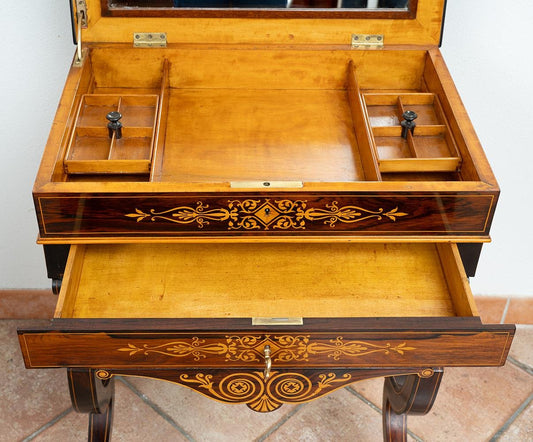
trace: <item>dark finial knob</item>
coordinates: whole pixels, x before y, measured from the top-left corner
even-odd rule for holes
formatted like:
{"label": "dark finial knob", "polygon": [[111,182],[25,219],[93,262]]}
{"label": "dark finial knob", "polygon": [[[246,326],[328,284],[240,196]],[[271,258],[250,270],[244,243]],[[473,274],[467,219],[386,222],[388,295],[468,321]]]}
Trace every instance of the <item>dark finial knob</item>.
{"label": "dark finial knob", "polygon": [[409,111],[405,111],[402,115],[403,121],[401,121],[402,130],[401,134],[402,138],[406,139],[407,137],[408,131],[414,132],[414,128],[416,127],[416,124],[414,120],[416,119],[418,115],[413,111],[407,110]]}
{"label": "dark finial knob", "polygon": [[115,133],[116,139],[122,138],[122,124],[119,120],[122,118],[122,114],[117,111],[113,111],[106,114],[106,118],[109,122],[107,125],[109,136],[111,139]]}

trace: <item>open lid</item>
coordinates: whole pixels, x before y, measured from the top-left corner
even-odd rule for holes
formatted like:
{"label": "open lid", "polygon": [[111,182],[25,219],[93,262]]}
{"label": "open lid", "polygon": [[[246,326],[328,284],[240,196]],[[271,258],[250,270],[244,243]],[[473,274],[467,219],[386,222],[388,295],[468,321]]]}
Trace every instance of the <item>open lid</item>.
{"label": "open lid", "polygon": [[103,42],[132,43],[134,33],[166,33],[168,43],[203,43],[297,45],[312,44],[335,45],[351,45],[352,34],[382,35],[385,45],[407,44],[436,46],[440,42],[445,0],[71,0],[73,15],[74,31],[76,35],[78,20],[82,23],[82,41],[87,42]]}

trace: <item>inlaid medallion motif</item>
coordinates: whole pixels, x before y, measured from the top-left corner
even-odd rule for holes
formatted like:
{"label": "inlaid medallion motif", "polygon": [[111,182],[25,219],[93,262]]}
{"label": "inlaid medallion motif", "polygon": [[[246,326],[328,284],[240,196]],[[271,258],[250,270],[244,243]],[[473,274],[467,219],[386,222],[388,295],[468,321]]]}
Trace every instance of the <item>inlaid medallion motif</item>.
{"label": "inlaid medallion motif", "polygon": [[228,375],[217,381],[212,374],[197,373],[194,377],[185,374],[180,375],[179,379],[180,383],[214,398],[225,402],[246,403],[252,410],[260,412],[268,412],[277,409],[284,403],[294,403],[305,402],[325,394],[350,382],[352,378],[351,374],[346,373],[339,377],[331,372],[318,374],[316,381],[303,374],[290,372],[286,373],[273,372],[267,380],[262,372],[242,372]]}

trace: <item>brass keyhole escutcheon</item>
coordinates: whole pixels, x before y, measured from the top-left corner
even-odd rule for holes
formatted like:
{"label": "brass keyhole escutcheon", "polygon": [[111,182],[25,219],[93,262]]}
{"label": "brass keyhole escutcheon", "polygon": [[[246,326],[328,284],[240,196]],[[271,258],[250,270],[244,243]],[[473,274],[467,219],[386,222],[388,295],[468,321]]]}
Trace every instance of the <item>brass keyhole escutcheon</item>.
{"label": "brass keyhole escutcheon", "polygon": [[269,378],[271,369],[272,362],[271,361],[271,350],[269,345],[266,345],[264,348],[265,364],[264,377],[266,381]]}

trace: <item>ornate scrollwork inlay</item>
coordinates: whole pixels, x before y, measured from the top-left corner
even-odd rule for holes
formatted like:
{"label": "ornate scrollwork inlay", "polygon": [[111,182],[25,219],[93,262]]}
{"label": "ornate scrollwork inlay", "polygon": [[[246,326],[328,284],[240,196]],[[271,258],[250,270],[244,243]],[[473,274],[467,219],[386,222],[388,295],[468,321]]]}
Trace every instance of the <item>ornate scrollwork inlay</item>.
{"label": "ornate scrollwork inlay", "polygon": [[182,206],[162,211],[151,209],[147,211],[136,208],[134,213],[127,213],[126,217],[135,218],[137,222],[149,221],[154,222],[163,221],[180,224],[187,224],[196,223],[200,229],[212,222],[227,222],[227,230],[267,230],[271,229],[286,230],[290,229],[302,230],[307,228],[306,222],[322,222],[332,228],[338,223],[356,223],[373,219],[377,221],[387,220],[394,222],[400,217],[407,216],[409,213],[401,212],[397,207],[387,210],[383,208],[372,210],[353,205],[339,207],[338,201],[334,201],[330,204],[325,204],[325,208],[309,207],[306,200],[290,200],[286,199],[272,201],[267,198],[262,199],[228,200],[227,209],[223,207],[212,209],[201,201],[196,202],[196,207]]}
{"label": "ornate scrollwork inlay", "polygon": [[226,402],[245,403],[252,409],[259,412],[268,412],[277,409],[284,403],[294,403],[305,402],[320,396],[350,382],[353,377],[349,374],[344,374],[339,378],[336,374],[331,372],[318,374],[318,382],[300,373],[285,373],[273,372],[271,377],[265,379],[263,372],[254,372],[248,373],[242,372],[240,373],[233,373],[224,377],[217,382],[212,375],[199,373],[192,377],[186,374],[180,375],[179,379],[180,383],[216,399]]}
{"label": "ornate scrollwork inlay", "polygon": [[311,354],[325,354],[337,361],[343,356],[354,357],[362,356],[378,352],[383,352],[386,356],[392,352],[402,355],[407,351],[415,350],[416,348],[407,346],[406,342],[393,346],[392,344],[388,343],[384,345],[377,345],[363,341],[349,341],[345,342],[342,337],[338,337],[334,340],[330,340],[331,344],[323,343],[311,343],[308,347],[308,352]]}
{"label": "ornate scrollwork inlay", "polygon": [[193,337],[190,341],[174,341],[154,346],[150,346],[149,344],[144,344],[140,347],[136,345],[129,343],[127,347],[119,348],[118,351],[129,352],[129,357],[140,353],[146,356],[155,353],[173,357],[182,357],[193,356],[194,360],[197,361],[210,355],[217,355],[225,353],[227,350],[227,346],[222,343],[205,344],[205,340],[202,340],[197,337]]}
{"label": "ornate scrollwork inlay", "polygon": [[231,220],[228,225],[228,229],[232,230],[245,229],[247,230],[264,228],[266,231],[270,228],[277,229],[305,229],[304,213],[303,210],[306,206],[306,202],[299,200],[294,201],[288,200],[280,200],[272,202],[268,199],[263,200],[254,200],[248,199],[243,201],[237,200],[231,200],[228,205]]}
{"label": "ornate scrollwork inlay", "polygon": [[210,207],[204,204],[198,200],[196,208],[184,206],[178,207],[164,211],[157,211],[151,208],[148,213],[136,208],[134,213],[126,214],[125,217],[136,218],[137,222],[148,220],[153,222],[160,221],[166,221],[181,224],[197,223],[199,228],[203,228],[204,226],[209,224],[209,221],[226,221],[229,217],[229,212],[225,209],[217,209],[205,210]]}
{"label": "ornate scrollwork inlay", "polygon": [[318,209],[314,208],[308,209],[305,213],[305,218],[313,221],[324,220],[324,224],[330,225],[330,227],[335,227],[336,222],[351,223],[355,223],[364,221],[373,218],[381,220],[385,217],[392,221],[396,221],[396,218],[406,216],[408,213],[399,212],[397,207],[386,212],[383,208],[373,211],[356,206],[348,206],[338,207],[338,201],[334,201],[330,204],[325,206],[327,209]]}
{"label": "ornate scrollwork inlay", "polygon": [[309,336],[303,335],[295,335],[273,336],[267,335],[265,336],[227,336],[228,352],[226,356],[226,360],[231,361],[258,362],[263,360],[263,354],[265,345],[269,345],[271,348],[272,361],[276,362],[307,361],[308,354],[307,350],[307,346],[309,342]]}
{"label": "ornate scrollwork inlay", "polygon": [[394,345],[389,342],[381,345],[359,340],[353,340],[345,341],[341,335],[327,342],[311,342],[310,335],[282,335],[278,336],[264,335],[227,335],[224,342],[206,343],[206,340],[198,337],[193,337],[189,340],[173,341],[158,345],[151,345],[147,344],[137,345],[130,343],[125,347],[116,349],[122,352],[129,352],[128,356],[158,354],[176,358],[193,357],[194,361],[199,361],[209,356],[223,356],[226,362],[262,363],[264,356],[264,349],[267,344],[271,350],[271,358],[274,363],[303,362],[309,361],[310,356],[323,355],[336,361],[364,356],[369,354],[381,352],[385,355],[393,353],[404,356],[405,352],[416,350],[405,342]]}
{"label": "ornate scrollwork inlay", "polygon": [[262,336],[253,336],[247,335],[245,336],[226,336],[227,347],[226,360],[231,361],[256,362],[260,361],[259,356],[262,354],[255,349],[263,342]]}

